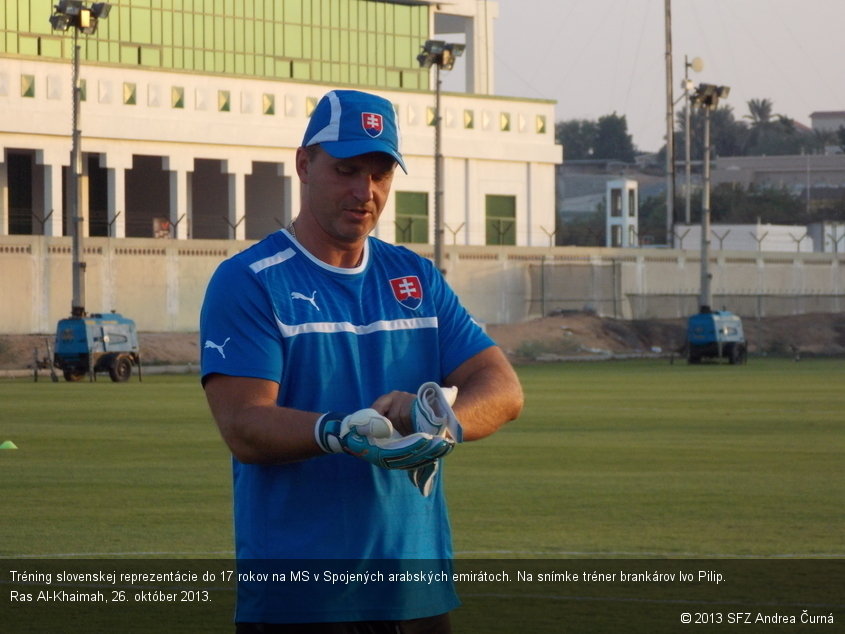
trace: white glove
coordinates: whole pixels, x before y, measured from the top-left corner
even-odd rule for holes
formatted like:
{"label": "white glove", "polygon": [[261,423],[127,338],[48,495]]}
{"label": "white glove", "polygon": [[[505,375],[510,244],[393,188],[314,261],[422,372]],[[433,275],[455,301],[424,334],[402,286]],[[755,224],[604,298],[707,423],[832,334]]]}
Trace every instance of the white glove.
{"label": "white glove", "polygon": [[428,465],[451,451],[455,443],[444,436],[436,436],[426,433],[414,433],[403,437],[395,431],[390,421],[373,409],[367,408],[355,412],[347,416],[331,412],[320,417],[315,426],[315,438],[322,449],[328,453],[347,453],[382,468],[412,470]]}
{"label": "white glove", "polygon": [[[457,398],[458,388],[454,387],[444,388],[433,382],[426,382],[418,389],[417,396],[412,405],[411,414],[412,424],[415,432],[428,434],[449,440],[456,444],[463,441],[462,428],[451,407]],[[429,496],[434,487],[436,476],[439,470],[439,459],[409,471],[408,475],[411,481],[425,497]]]}
{"label": "white glove", "polygon": [[411,418],[414,431],[444,436],[448,435],[457,443],[463,442],[462,427],[451,408],[457,397],[458,387],[448,387],[444,388],[434,382],[428,382],[419,387],[416,400],[412,403]]}

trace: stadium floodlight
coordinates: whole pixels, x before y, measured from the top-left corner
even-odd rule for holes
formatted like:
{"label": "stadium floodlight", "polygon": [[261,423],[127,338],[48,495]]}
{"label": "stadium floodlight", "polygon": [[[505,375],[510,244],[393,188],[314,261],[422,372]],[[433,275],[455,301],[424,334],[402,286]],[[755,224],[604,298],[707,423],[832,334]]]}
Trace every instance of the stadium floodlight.
{"label": "stadium floodlight", "polygon": [[98,19],[103,19],[107,18],[109,14],[111,9],[111,5],[104,2],[92,3],[91,10],[92,14]]}
{"label": "stadium floodlight", "polygon": [[450,43],[440,40],[427,40],[423,46],[423,50],[417,57],[420,66],[424,68],[429,68],[435,65],[442,70],[452,70],[455,64],[456,58],[461,56],[465,49],[465,44]]}
{"label": "stadium floodlight", "polygon": [[111,4],[104,2],[95,3],[89,7],[85,6],[82,0],[62,0],[54,6],[55,12],[49,19],[53,30],[65,31],[72,26],[77,30],[87,35],[95,33],[100,19],[107,18],[111,9]]}
{"label": "stadium floodlight", "polygon": [[71,23],[71,18],[66,14],[60,13],[56,13],[50,17],[50,23],[53,30],[62,31],[66,31],[70,27]]}
{"label": "stadium floodlight", "polygon": [[74,41],[72,67],[72,89],[73,93],[72,106],[72,145],[70,161],[70,177],[68,185],[68,205],[67,214],[69,231],[71,235],[73,260],[72,270],[73,292],[71,311],[73,317],[85,317],[85,300],[84,275],[86,264],[82,261],[81,230],[82,217],[80,212],[81,206],[81,154],[79,122],[80,99],[81,91],[79,75],[80,56],[79,33],[87,35],[95,33],[99,20],[107,18],[112,6],[105,2],[95,3],[90,7],[85,6],[82,0],[60,0],[54,7],[55,11],[49,19],[52,28],[56,31],[66,31],[72,27]]}
{"label": "stadium floodlight", "polygon": [[55,7],[57,13],[66,14],[64,15],[73,16],[78,15],[83,5],[82,0],[60,0],[58,4]]}
{"label": "stadium floodlight", "polygon": [[731,89],[727,86],[722,86],[711,84],[701,83],[691,97],[692,103],[706,110],[715,110],[718,106],[719,100],[728,97]]}
{"label": "stadium floodlight", "polygon": [[444,272],[442,264],[443,224],[442,201],[443,196],[442,183],[443,160],[441,149],[442,122],[440,101],[441,91],[440,70],[453,70],[456,59],[462,55],[465,49],[465,44],[448,43],[442,40],[427,40],[423,46],[422,52],[416,57],[421,68],[426,69],[435,68],[435,111],[434,115],[435,135],[435,180],[434,187],[435,191],[434,218],[434,264],[439,271]]}

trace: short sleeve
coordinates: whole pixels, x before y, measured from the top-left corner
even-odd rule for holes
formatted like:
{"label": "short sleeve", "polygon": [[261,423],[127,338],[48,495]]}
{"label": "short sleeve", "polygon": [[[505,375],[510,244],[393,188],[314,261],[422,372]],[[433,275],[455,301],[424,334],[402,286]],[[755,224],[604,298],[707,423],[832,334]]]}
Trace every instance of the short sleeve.
{"label": "short sleeve", "polygon": [[201,372],[203,381],[212,373],[265,379],[280,382],[283,360],[281,337],[270,297],[259,275],[235,258],[222,262],[209,281],[200,316]]}
{"label": "short sleeve", "polygon": [[495,345],[494,341],[489,337],[461,303],[458,297],[442,276],[432,265],[429,274],[432,292],[435,296],[438,324],[441,365],[441,375],[445,377],[452,373],[456,368],[473,356],[486,349]]}

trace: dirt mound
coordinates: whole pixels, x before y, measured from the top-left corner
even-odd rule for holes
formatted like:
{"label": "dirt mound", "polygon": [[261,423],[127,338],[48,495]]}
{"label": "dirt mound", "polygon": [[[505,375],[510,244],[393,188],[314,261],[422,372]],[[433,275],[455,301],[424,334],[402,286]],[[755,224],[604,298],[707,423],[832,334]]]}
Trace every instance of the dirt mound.
{"label": "dirt mound", "polygon": [[[603,318],[587,313],[565,313],[517,324],[488,325],[488,332],[514,362],[585,358],[664,355],[676,352],[683,346],[685,338],[685,319],[627,321]],[[759,320],[747,318],[743,320],[751,354],[845,355],[845,313],[763,318]],[[197,333],[140,333],[140,345],[143,365],[198,365],[200,348]],[[0,335],[0,370],[16,370],[33,368],[37,360],[43,362],[48,356],[47,345],[52,346],[53,334],[37,335]]]}
{"label": "dirt mound", "polygon": [[488,333],[505,351],[512,360],[523,361],[602,356],[643,355],[668,353],[683,346],[685,331],[685,320],[627,321],[603,318],[587,313],[567,313],[517,324],[488,326]]}
{"label": "dirt mound", "polygon": [[[566,313],[512,325],[488,325],[488,332],[514,362],[602,356],[612,357],[627,356],[666,355],[679,352],[684,345],[686,334],[686,319],[662,320],[639,320],[627,321],[603,318],[587,313]],[[743,320],[750,354],[845,355],[845,313],[831,314],[814,314]]]}

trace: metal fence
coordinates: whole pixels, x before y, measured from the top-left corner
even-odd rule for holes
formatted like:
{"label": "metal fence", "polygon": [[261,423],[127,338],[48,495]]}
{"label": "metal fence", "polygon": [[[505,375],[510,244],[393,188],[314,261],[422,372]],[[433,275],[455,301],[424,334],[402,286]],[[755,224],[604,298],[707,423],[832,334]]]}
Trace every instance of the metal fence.
{"label": "metal fence", "polygon": [[[730,294],[726,293],[714,294],[712,308],[729,310],[743,317],[752,318],[819,313],[837,313],[845,311],[845,294],[797,293],[792,294],[774,293]],[[699,296],[693,293],[683,294],[638,294],[628,293],[627,298],[634,319],[684,317],[699,311]]]}
{"label": "metal fence", "polygon": [[[622,268],[630,265],[630,261],[606,258],[593,258],[580,261],[533,263],[529,265],[530,293],[526,298],[528,314],[547,315],[559,312],[576,311],[590,311],[602,316],[623,319],[668,319],[685,317],[698,311],[700,302],[698,290],[692,287],[691,279],[675,280],[677,290],[650,292],[636,286],[649,287],[649,281],[655,286],[672,287],[665,279],[656,281],[646,266],[634,275],[629,268],[626,275]],[[799,290],[714,290],[712,305],[714,309],[726,309],[744,317],[753,318],[814,313],[836,313],[845,311],[845,294],[837,289]],[[759,270],[760,263],[750,259],[745,265]],[[731,266],[742,267],[743,263],[736,262]],[[797,267],[797,275],[802,269]]]}

